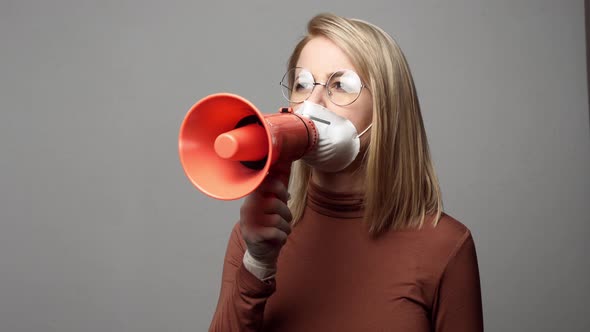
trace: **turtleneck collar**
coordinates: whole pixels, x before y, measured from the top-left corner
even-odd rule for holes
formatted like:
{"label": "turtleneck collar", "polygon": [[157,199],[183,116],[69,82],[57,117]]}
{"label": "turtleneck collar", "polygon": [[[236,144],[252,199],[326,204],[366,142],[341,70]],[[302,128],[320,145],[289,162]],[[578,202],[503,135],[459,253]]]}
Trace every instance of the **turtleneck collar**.
{"label": "turtleneck collar", "polygon": [[353,219],[362,218],[364,213],[363,200],[365,195],[361,192],[333,192],[326,189],[322,188],[310,181],[308,186],[307,199],[307,206],[318,213],[329,217],[347,219]]}

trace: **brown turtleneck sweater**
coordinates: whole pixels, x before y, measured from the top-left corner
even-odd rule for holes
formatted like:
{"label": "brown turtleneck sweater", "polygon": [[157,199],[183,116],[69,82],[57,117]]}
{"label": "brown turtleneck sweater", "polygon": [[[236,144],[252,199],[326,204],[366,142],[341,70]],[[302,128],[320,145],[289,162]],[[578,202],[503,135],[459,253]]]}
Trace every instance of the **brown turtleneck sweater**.
{"label": "brown turtleneck sweater", "polygon": [[308,204],[304,217],[293,229],[278,258],[276,279],[269,282],[262,282],[245,269],[242,260],[246,248],[238,224],[234,228],[229,241],[224,264],[220,297],[210,331],[271,331],[292,332],[339,331],[468,332],[483,331],[482,305],[478,267],[474,243],[470,231],[460,222],[444,214],[436,228],[427,222],[421,230],[391,231],[375,239],[371,238],[362,222],[362,195],[326,192],[311,183],[308,194]]}

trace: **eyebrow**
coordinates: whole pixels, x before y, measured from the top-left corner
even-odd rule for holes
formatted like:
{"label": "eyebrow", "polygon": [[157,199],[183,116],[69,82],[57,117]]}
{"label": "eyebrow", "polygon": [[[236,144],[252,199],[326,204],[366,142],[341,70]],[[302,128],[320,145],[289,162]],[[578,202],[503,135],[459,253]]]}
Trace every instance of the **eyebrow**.
{"label": "eyebrow", "polygon": [[[326,80],[337,72],[345,70],[353,70],[351,69],[338,69],[334,71],[326,73],[323,77],[324,82]],[[318,76],[317,76],[310,70],[304,67],[296,66],[295,68],[305,69],[306,70],[311,73],[314,79],[314,80],[318,78]]]}

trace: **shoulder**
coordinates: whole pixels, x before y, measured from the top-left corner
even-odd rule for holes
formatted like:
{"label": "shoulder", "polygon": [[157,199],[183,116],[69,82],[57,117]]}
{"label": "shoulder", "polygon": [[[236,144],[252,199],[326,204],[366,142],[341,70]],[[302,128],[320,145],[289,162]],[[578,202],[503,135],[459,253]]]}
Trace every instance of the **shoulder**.
{"label": "shoulder", "polygon": [[465,241],[469,237],[471,237],[471,232],[469,228],[464,224],[450,215],[443,213],[437,223],[434,226],[431,221],[425,228],[426,232],[431,233],[433,240],[438,241],[453,243],[461,242]]}
{"label": "shoulder", "polygon": [[407,251],[412,253],[413,258],[427,265],[444,265],[467,243],[473,241],[470,229],[464,224],[450,215],[443,213],[436,224],[433,221],[435,216],[427,216],[422,227],[418,229],[410,229],[394,231],[384,236],[381,241],[384,245]]}
{"label": "shoulder", "polygon": [[446,266],[464,247],[473,247],[473,241],[472,234],[469,228],[464,224],[451,216],[447,214],[443,213],[437,224],[433,226],[432,222],[428,222],[421,231],[424,246],[430,257],[436,262],[441,265],[440,268]]}

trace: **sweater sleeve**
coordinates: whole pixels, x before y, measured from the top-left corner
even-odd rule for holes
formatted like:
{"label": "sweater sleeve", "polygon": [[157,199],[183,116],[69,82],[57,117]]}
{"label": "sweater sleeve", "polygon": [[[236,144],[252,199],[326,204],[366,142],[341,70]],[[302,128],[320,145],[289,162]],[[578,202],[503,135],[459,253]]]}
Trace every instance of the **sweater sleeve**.
{"label": "sweater sleeve", "polygon": [[233,332],[242,331],[249,332],[258,331],[262,325],[264,310],[268,298],[275,290],[275,281],[273,280],[263,282],[250,273],[243,265],[242,261],[246,247],[241,235],[239,222],[234,227],[230,237],[226,252],[223,268],[222,276],[221,289],[215,313],[208,332]]}
{"label": "sweater sleeve", "polygon": [[483,318],[480,282],[478,264],[474,242],[470,232],[467,230],[447,265],[441,278],[440,283],[434,301],[433,320],[436,332],[479,332],[483,331]]}

